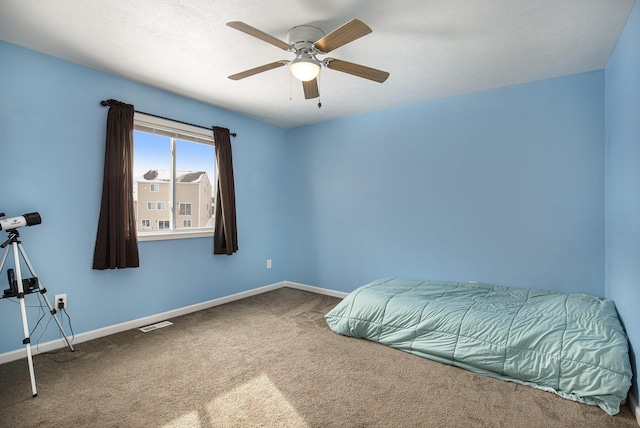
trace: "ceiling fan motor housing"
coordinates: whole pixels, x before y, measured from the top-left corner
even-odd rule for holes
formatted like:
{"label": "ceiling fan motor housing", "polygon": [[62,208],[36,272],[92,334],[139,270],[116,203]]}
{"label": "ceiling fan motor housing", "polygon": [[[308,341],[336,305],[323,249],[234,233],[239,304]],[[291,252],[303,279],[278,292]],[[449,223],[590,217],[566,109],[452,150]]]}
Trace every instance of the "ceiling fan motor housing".
{"label": "ceiling fan motor housing", "polygon": [[316,27],[308,25],[300,25],[302,26],[297,26],[290,29],[287,34],[287,41],[295,50],[298,53],[306,51],[312,54],[312,48],[313,44],[325,35],[324,31]]}

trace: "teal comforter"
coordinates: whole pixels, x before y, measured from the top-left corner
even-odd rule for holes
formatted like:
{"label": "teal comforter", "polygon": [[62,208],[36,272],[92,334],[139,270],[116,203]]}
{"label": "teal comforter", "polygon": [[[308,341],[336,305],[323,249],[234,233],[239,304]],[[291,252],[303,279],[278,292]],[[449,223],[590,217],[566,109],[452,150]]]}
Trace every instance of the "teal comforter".
{"label": "teal comforter", "polygon": [[429,359],[453,365],[496,378],[536,387],[575,401],[598,406],[611,415],[618,413],[621,401],[626,398],[632,378],[627,338],[618,318],[614,302],[583,294],[565,294],[541,290],[512,288],[485,284],[393,279],[381,279],[361,287],[351,293],[324,317],[335,333],[375,341]]}

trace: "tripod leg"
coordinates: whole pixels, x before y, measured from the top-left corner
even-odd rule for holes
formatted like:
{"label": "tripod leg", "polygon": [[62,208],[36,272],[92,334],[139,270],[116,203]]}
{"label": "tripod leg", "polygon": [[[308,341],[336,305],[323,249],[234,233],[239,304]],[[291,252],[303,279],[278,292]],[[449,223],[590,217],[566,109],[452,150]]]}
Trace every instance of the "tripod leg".
{"label": "tripod leg", "polygon": [[3,256],[0,262],[0,271],[1,273],[3,269],[7,258],[10,248],[11,247],[7,246],[4,251],[4,252]]}
{"label": "tripod leg", "polygon": [[25,339],[23,341],[26,347],[28,363],[29,367],[31,382],[33,397],[37,396],[35,376],[33,365],[33,361],[30,344],[29,331],[26,314],[26,309],[24,301],[24,292],[20,267],[20,261],[18,257],[18,244],[14,241],[12,244],[18,291],[18,296],[21,309],[24,334]]}
{"label": "tripod leg", "polygon": [[[73,352],[75,351],[61,324],[56,316],[56,310],[52,306],[49,301],[46,295],[46,288],[43,287],[40,281],[38,281],[38,286],[41,294],[42,294],[51,314],[55,321],[69,348]],[[37,277],[37,275],[27,256],[21,243],[18,241],[17,245],[23,258],[33,277]]]}

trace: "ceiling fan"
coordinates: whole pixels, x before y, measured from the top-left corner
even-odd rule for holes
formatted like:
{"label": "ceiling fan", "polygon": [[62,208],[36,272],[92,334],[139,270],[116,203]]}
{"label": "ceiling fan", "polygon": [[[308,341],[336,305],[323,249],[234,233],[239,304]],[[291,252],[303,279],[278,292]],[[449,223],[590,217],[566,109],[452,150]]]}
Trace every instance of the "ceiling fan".
{"label": "ceiling fan", "polygon": [[288,44],[279,39],[240,21],[229,22],[225,25],[271,44],[288,52],[293,52],[297,56],[292,60],[282,60],[267,64],[228,76],[229,79],[238,80],[269,70],[288,65],[292,74],[302,82],[305,99],[311,99],[319,97],[317,78],[322,66],[324,67],[381,83],[385,81],[389,76],[388,72],[333,58],[318,59],[316,55],[324,55],[340,47],[372,32],[371,28],[358,19],[354,19],[327,34],[317,27],[306,25],[297,26],[290,29],[287,35]]}

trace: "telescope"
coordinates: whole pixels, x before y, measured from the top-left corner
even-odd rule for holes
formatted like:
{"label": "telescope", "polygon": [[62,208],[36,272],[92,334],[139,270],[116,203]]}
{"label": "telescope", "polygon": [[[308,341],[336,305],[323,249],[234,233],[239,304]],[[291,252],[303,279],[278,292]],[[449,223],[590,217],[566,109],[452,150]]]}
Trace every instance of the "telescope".
{"label": "telescope", "polygon": [[[37,397],[37,391],[31,349],[25,301],[25,296],[37,292],[41,294],[52,316],[71,351],[75,351],[56,315],[57,310],[51,305],[46,295],[46,290],[39,280],[26,254],[19,238],[20,234],[16,229],[20,227],[41,224],[41,218],[38,212],[34,212],[7,219],[0,219],[0,230],[5,230],[9,235],[8,239],[0,245],[4,252],[0,259],[0,272],[3,272],[5,263],[9,255],[13,253],[14,268],[6,269],[10,288],[5,290],[0,299],[17,297],[21,309],[24,338],[22,342],[26,347],[33,397]],[[23,279],[22,273],[20,255],[31,273],[32,277]],[[0,213],[0,217],[4,217],[5,213]],[[42,303],[39,307],[42,311]]]}
{"label": "telescope", "polygon": [[[41,224],[41,217],[38,212],[32,212],[20,216],[4,219],[0,219],[0,230],[12,230],[24,226],[29,226]],[[6,213],[0,213],[0,217],[4,217]]]}

